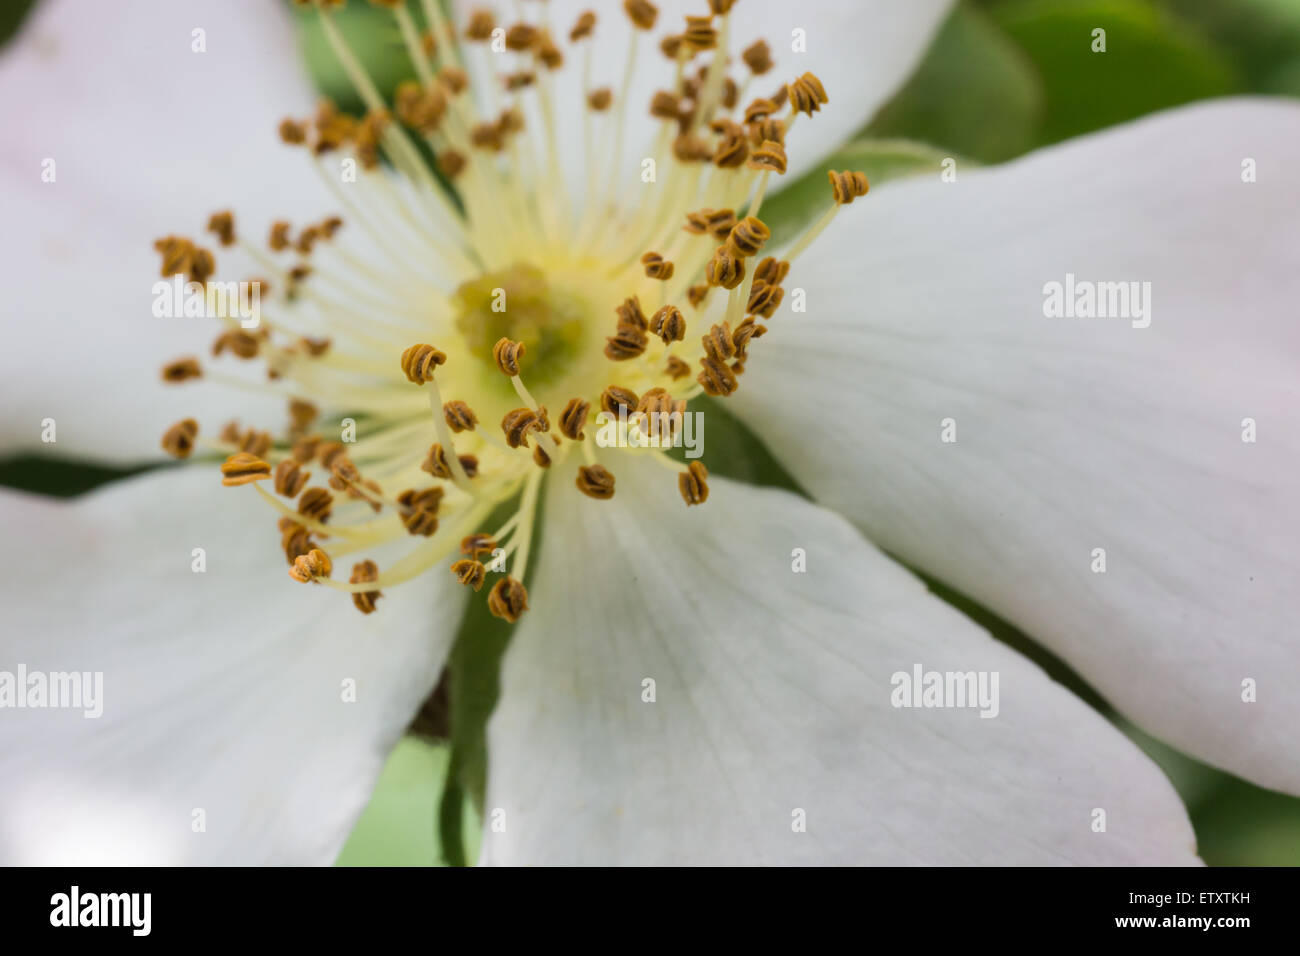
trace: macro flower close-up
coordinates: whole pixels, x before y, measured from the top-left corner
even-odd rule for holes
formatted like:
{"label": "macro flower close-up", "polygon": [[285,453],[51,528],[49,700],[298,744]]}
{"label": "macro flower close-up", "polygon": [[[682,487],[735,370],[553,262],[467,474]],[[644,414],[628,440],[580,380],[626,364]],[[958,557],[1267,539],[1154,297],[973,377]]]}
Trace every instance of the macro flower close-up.
{"label": "macro flower close-up", "polygon": [[700,865],[1147,866],[1300,863],[1300,649],[1297,644],[1300,435],[1300,19],[1247,6],[1278,65],[1269,71],[1213,1],[969,0],[470,0],[35,0],[0,53],[5,284],[0,515],[7,540],[0,673],[0,863],[11,865]]}

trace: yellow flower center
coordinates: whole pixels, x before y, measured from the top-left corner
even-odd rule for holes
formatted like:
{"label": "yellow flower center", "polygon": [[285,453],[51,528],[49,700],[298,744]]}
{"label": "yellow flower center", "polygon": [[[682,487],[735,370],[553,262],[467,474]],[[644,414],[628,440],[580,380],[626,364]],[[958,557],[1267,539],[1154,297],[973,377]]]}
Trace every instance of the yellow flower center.
{"label": "yellow flower center", "polygon": [[[770,177],[786,172],[785,137],[800,112],[811,117],[829,99],[819,80],[807,73],[772,94],[741,105],[742,90],[773,67],[761,41],[741,53],[750,76],[739,83],[727,75],[732,3],[714,0],[658,44],[670,64],[666,87],[649,103],[652,147],[644,163],[621,155],[633,66],[659,16],[649,0],[624,3],[631,31],[621,92],[585,85],[582,103],[556,103],[552,76],[567,61],[540,6],[536,21],[498,27],[491,13],[478,11],[458,37],[434,0],[426,0],[424,33],[401,3],[387,3],[418,73],[385,104],[333,19],[339,0],[315,0],[325,35],[369,111],[359,119],[324,104],[310,121],[285,120],[280,138],[303,149],[342,210],[314,224],[275,223],[265,249],[239,236],[231,212],[215,213],[208,225],[222,247],[246,255],[266,277],[253,281],[265,304],[254,323],[226,306],[215,311],[224,326],[213,355],[265,361],[267,380],[259,384],[183,357],[163,370],[170,383],[205,377],[282,394],[289,402],[289,428],[280,436],[230,422],[215,441],[198,438],[198,423],[188,418],[167,431],[163,446],[181,458],[204,446],[223,451],[223,484],[252,486],[280,515],[281,544],[293,578],[349,592],[362,613],[373,613],[382,590],[442,564],[475,591],[488,585],[491,612],[513,622],[528,606],[525,578],[543,477],[549,474],[598,503],[616,494],[618,455],[645,455],[673,473],[686,506],[708,501],[708,471],[699,460],[685,466],[664,451],[680,437],[690,401],[702,392],[724,397],[738,389],[750,348],[781,305],[790,264],[867,183],[859,173],[830,173],[834,206],[780,258],[766,251],[770,231],[758,217]],[[214,252],[180,236],[157,240],[165,279],[180,275],[212,292],[217,265]],[[568,197],[555,115],[584,108],[587,194]],[[586,12],[568,32],[588,78],[596,15]],[[415,542],[407,555],[383,568],[362,553],[403,538]],[[499,505],[514,501],[513,515],[496,529],[483,524]],[[348,555],[357,558],[347,583],[333,579],[334,567]],[[421,158],[421,145],[433,154],[439,180]],[[471,89],[470,72],[488,79],[486,89]]]}

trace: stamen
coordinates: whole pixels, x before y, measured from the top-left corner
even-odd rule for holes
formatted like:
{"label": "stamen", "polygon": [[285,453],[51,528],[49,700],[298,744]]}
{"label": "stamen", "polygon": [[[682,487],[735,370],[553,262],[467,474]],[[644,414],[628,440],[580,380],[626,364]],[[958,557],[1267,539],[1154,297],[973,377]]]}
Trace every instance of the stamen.
{"label": "stamen", "polygon": [[236,486],[271,478],[270,465],[256,456],[246,452],[238,452],[228,457],[221,467],[223,477],[222,484],[226,486]]}
{"label": "stamen", "polygon": [[[375,582],[378,578],[379,574],[377,565],[372,560],[365,560],[354,565],[350,579],[350,583],[354,584]],[[355,607],[364,614],[373,613],[376,609],[376,601],[382,596],[382,592],[378,590],[354,592],[352,596]]]}
{"label": "stamen", "polygon": [[580,466],[578,470],[578,476],[575,483],[579,490],[589,497],[600,500],[608,500],[614,496],[615,476],[602,466],[597,465]]}
{"label": "stamen", "polygon": [[680,473],[678,484],[681,495],[688,507],[704,503],[708,499],[709,491],[707,482],[708,472],[703,463],[699,461],[692,461],[687,470]]}
{"label": "stamen", "polygon": [[290,576],[301,583],[308,583],[329,577],[332,571],[332,562],[326,553],[318,548],[314,548],[306,554],[296,557],[289,572]]}
{"label": "stamen", "polygon": [[477,560],[467,559],[461,559],[452,564],[451,570],[456,576],[461,584],[468,587],[472,587],[475,592],[480,591],[485,581],[486,575],[486,567]]}
{"label": "stamen", "polygon": [[198,433],[198,423],[193,419],[185,419],[171,426],[164,434],[161,443],[162,448],[169,454],[179,459],[184,459],[189,457],[193,450],[195,439]]}
{"label": "stamen", "polygon": [[516,622],[528,607],[527,593],[522,583],[511,577],[506,577],[497,582],[489,593],[488,602],[489,611],[495,616],[511,623]]}

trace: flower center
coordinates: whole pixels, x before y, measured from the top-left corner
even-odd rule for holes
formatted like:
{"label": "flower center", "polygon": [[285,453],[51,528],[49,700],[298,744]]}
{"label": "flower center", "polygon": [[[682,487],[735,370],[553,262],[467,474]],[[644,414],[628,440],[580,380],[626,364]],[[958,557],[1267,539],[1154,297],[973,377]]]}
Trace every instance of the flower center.
{"label": "flower center", "polygon": [[[249,281],[269,303],[251,322],[229,305],[241,296],[218,298],[214,252],[178,235],[157,240],[164,278],[188,277],[223,328],[212,355],[265,361],[264,382],[210,369],[188,356],[162,370],[169,383],[205,377],[286,397],[290,427],[279,436],[229,422],[215,440],[199,439],[198,423],[188,418],[168,429],[162,446],[180,458],[202,445],[224,452],[223,485],[250,485],[278,513],[281,544],[293,578],[348,592],[361,612],[373,613],[382,591],[442,564],[476,592],[492,580],[487,603],[495,615],[514,622],[529,605],[524,583],[543,476],[563,471],[570,491],[600,501],[614,497],[619,456],[642,455],[674,473],[686,506],[708,500],[708,472],[698,459],[684,467],[663,450],[680,436],[690,400],[702,393],[725,398],[739,387],[751,346],[782,304],[788,270],[840,208],[868,190],[862,173],[829,173],[834,203],[818,223],[778,257],[765,253],[770,231],[758,216],[771,176],[786,173],[785,138],[800,113],[812,117],[829,98],[811,72],[741,108],[742,89],[773,66],[761,40],[740,55],[750,75],[739,84],[726,74],[733,0],[714,0],[658,45],[671,66],[667,85],[651,101],[648,160],[621,155],[633,63],[659,16],[650,0],[624,0],[630,31],[621,91],[590,85],[595,13],[583,13],[567,36],[584,55],[584,195],[567,197],[557,112],[579,105],[555,103],[552,76],[567,61],[540,8],[539,19],[500,28],[486,10],[472,14],[459,42],[436,0],[426,0],[424,33],[403,3],[386,2],[418,75],[398,88],[390,111],[333,19],[341,0],[313,0],[326,37],[369,111],[351,118],[325,102],[311,121],[284,120],[280,138],[309,152],[311,165],[346,213],[300,227],[277,221],[265,249],[238,235],[231,212],[216,213],[207,225],[222,246],[268,277]],[[348,582],[334,580],[334,561],[410,538],[410,552],[382,569],[369,557],[354,562]],[[484,524],[506,502],[515,502],[512,516],[494,529]],[[417,143],[432,151],[442,181],[424,164]],[[471,89],[470,72],[487,79],[484,88]]]}

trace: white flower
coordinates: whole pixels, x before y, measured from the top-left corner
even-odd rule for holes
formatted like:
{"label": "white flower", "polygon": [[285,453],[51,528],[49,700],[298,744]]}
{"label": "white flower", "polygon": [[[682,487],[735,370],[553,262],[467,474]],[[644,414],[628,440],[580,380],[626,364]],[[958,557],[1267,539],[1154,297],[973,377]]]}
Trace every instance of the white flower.
{"label": "white flower", "polygon": [[[490,727],[488,807],[506,827],[483,834],[488,863],[1195,863],[1194,834],[1160,771],[1103,718],[927,590],[897,559],[931,573],[1042,640],[1135,722],[1187,752],[1267,786],[1300,793],[1295,733],[1300,666],[1289,617],[1296,599],[1296,338],[1289,321],[1300,292],[1294,221],[1300,108],[1234,100],[1189,107],[988,169],[891,184],[837,218],[796,260],[787,284],[807,291],[808,312],[774,317],[729,402],[817,501],[712,477],[708,503],[688,509],[655,452],[599,451],[618,481],[614,498],[595,502],[573,488],[579,442],[565,441],[538,502],[545,524]],[[442,534],[411,538],[389,510],[351,539],[331,523],[330,555],[377,543],[381,575],[414,546],[423,577],[384,589],[377,614],[357,615],[345,597],[290,582],[259,496],[220,488],[210,467],[181,466],[125,481],[67,506],[11,493],[0,498],[8,549],[0,670],[104,671],[103,717],[67,710],[0,708],[0,861],[331,862],[392,746],[441,671],[466,595],[446,569],[444,539],[476,530],[503,490],[477,498],[448,487]],[[435,192],[372,173],[332,196],[303,174],[303,152],[261,148],[282,116],[310,102],[286,26],[262,0],[114,5],[46,0],[0,67],[9,88],[2,173],[6,191],[6,448],[29,446],[53,418],[59,441],[41,450],[138,461],[165,426],[187,412],[204,422],[283,420],[283,400],[210,382],[155,393],[159,359],[195,348],[194,321],[149,318],[150,242],[229,204],[241,235],[262,235],[272,219],[313,222],[353,195],[364,199],[336,241],[322,244],[296,306],[267,321],[319,318],[335,342],[320,363],[285,360],[277,386],[410,429],[386,445],[371,434],[353,450],[363,478],[416,474],[436,427],[425,402],[465,398],[488,424],[517,403],[492,363],[410,330],[440,304],[426,289],[458,276],[457,238]],[[805,6],[742,0],[731,17],[733,48],[802,28],[832,103],[790,134],[791,172],[807,167],[861,124],[903,78],[943,13],[944,3],[871,0]],[[519,384],[537,367],[544,398],[613,375],[584,365],[610,332],[611,256],[664,248],[681,222],[675,204],[616,189],[625,218],[587,223],[590,251],[564,280],[581,319],[573,360],[552,377],[525,354]],[[537,230],[491,232],[471,220],[472,247],[508,271],[519,255],[540,256],[553,283],[566,232],[564,197],[599,193],[608,155],[583,165],[582,111],[561,109],[526,124],[557,141],[556,171],[539,134]],[[1064,277],[1152,283],[1152,323],[1044,317],[1043,286]],[[999,675],[999,713],[891,706],[891,677],[915,668]],[[522,576],[540,471],[482,440],[483,484],[526,493],[510,556]],[[422,389],[400,378],[398,353],[426,340],[449,354]],[[466,199],[517,228],[525,197],[465,181]],[[671,66],[644,40],[626,102],[643,104]],[[594,76],[618,88],[627,46],[589,40]],[[709,320],[686,309],[691,345],[726,309],[716,288]],[[556,103],[583,91],[573,62],[554,77]],[[549,3],[558,36],[582,6]],[[622,35],[627,20],[611,8],[596,30]],[[367,240],[391,254],[343,265]],[[759,176],[718,203],[739,208]],[[681,24],[678,4],[663,3],[662,23]],[[1242,182],[1244,159],[1256,160],[1258,182]],[[1258,423],[1258,441],[1241,441],[1245,418]],[[777,51],[779,79],[799,75]]]}

